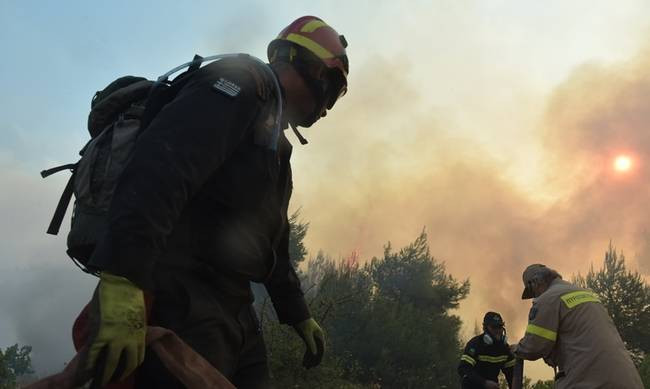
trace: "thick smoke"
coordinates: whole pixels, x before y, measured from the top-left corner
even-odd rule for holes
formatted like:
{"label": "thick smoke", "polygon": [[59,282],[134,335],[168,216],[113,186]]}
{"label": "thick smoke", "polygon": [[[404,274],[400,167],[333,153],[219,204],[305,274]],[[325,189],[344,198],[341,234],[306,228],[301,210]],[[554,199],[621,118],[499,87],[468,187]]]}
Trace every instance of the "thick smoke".
{"label": "thick smoke", "polygon": [[[590,264],[599,265],[610,240],[626,253],[631,266],[646,270],[650,268],[645,210],[650,187],[650,173],[643,163],[650,159],[650,136],[646,128],[649,116],[650,74],[647,57],[642,56],[630,63],[610,67],[587,65],[577,68],[549,97],[543,119],[536,127],[521,130],[533,132],[543,146],[546,163],[542,166],[530,166],[531,170],[544,170],[546,178],[537,188],[555,200],[548,202],[537,201],[507,176],[504,163],[472,140],[455,136],[454,130],[435,107],[425,105],[424,91],[407,81],[404,69],[396,63],[376,59],[353,79],[349,96],[344,97],[329,116],[306,133],[313,143],[294,152],[295,204],[303,207],[302,215],[311,222],[308,246],[342,256],[359,249],[362,259],[381,254],[382,245],[389,239],[396,246],[409,243],[424,226],[428,231],[433,254],[445,262],[452,274],[459,278],[469,277],[472,282],[472,296],[461,306],[461,314],[469,326],[488,309],[501,310],[509,324],[514,338],[520,336],[526,321],[529,302],[521,302],[521,272],[529,263],[542,262],[554,267],[568,279],[574,274],[587,271]],[[612,167],[613,158],[627,152],[633,159],[633,168],[627,173],[616,173]],[[498,136],[499,128],[484,128]]]}
{"label": "thick smoke", "polygon": [[63,243],[66,231],[56,238],[44,234],[61,190],[65,184],[63,177],[54,177],[43,183],[36,171],[28,172],[21,166],[9,160],[2,160],[0,164],[0,179],[3,183],[3,188],[0,192],[0,213],[3,217],[0,223],[0,234],[2,241],[0,248],[0,347],[5,347],[15,343],[32,345],[33,365],[39,374],[60,370],[73,353],[71,339],[71,328],[73,320],[90,297],[95,280],[77,269],[65,254]]}

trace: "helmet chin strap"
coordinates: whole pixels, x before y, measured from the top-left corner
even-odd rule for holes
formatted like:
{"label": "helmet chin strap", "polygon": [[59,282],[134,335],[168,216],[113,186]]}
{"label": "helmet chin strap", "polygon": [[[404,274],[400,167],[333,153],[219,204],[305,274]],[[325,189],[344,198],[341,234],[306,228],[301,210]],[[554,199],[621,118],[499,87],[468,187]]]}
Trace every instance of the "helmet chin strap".
{"label": "helmet chin strap", "polygon": [[[321,90],[319,90],[317,86],[312,83],[308,82],[306,83],[309,85],[316,104],[314,110],[309,117],[309,122],[308,126],[314,123],[321,117],[322,109],[322,104],[323,94]],[[308,142],[297,129],[298,125],[290,121],[289,123],[294,133],[299,140],[302,145],[308,144]]]}
{"label": "helmet chin strap", "polygon": [[[311,77],[306,70],[304,66],[294,64],[294,68],[302,78],[311,94],[315,104],[313,112],[311,112],[307,119],[308,123],[306,126],[310,126],[321,118],[326,97],[326,94],[321,83]],[[308,142],[297,129],[298,124],[296,124],[290,121],[289,123],[294,133],[302,145],[308,144]]]}
{"label": "helmet chin strap", "polygon": [[290,122],[291,123],[289,123],[294,133],[302,145],[305,145],[309,143],[307,139],[303,137],[301,133],[298,131],[297,126]]}

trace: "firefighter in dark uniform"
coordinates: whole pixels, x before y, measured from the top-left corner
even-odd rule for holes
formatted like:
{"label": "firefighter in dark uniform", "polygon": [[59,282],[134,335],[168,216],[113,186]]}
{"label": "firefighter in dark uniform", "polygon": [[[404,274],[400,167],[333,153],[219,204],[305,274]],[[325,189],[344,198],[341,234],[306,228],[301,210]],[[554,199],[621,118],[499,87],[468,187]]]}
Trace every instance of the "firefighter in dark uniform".
{"label": "firefighter in dark uniform", "polygon": [[[293,326],[306,345],[306,367],[319,364],[324,350],[324,333],[310,314],[288,252],[289,230],[287,212],[292,186],[290,162],[291,145],[276,123],[275,111],[281,98],[283,128],[313,125],[346,92],[348,68],[345,38],[317,17],[303,17],[291,23],[269,46],[269,66],[244,56],[216,61],[193,72],[190,79],[171,102],[165,105],[139,138],[131,161],[118,182],[110,208],[108,231],[91,258],[90,266],[100,272],[100,280],[92,301],[90,346],[84,358],[86,366],[95,372],[95,384],[120,380],[135,371],[137,388],[177,388],[182,386],[143,345],[147,324],[169,328],[240,388],[269,387],[269,376],[264,343],[253,307],[250,281],[263,282],[272,300],[280,322]],[[144,294],[154,296],[148,322],[145,313]]]}
{"label": "firefighter in dark uniform", "polygon": [[462,389],[499,389],[498,377],[500,370],[504,373],[509,387],[512,387],[513,368],[515,364],[515,358],[512,354],[506,341],[505,324],[500,314],[495,312],[487,312],[484,317],[483,328],[484,333],[471,339],[466,346],[458,367],[458,372],[461,378]]}

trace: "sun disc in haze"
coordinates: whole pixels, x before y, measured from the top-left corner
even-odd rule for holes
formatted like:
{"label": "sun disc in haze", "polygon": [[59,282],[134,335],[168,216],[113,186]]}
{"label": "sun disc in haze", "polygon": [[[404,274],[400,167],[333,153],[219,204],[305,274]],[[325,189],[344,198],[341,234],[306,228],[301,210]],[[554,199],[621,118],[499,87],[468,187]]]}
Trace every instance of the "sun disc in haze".
{"label": "sun disc in haze", "polygon": [[629,171],[632,166],[632,161],[630,157],[626,155],[620,155],[615,158],[614,163],[614,168],[617,172],[621,172],[621,173]]}

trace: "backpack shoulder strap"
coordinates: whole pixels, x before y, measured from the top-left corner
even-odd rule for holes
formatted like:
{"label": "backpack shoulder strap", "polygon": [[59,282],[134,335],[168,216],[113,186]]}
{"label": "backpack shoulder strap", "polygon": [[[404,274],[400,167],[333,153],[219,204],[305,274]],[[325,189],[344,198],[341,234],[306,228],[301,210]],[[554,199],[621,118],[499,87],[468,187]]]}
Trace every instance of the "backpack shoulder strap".
{"label": "backpack shoulder strap", "polygon": [[[73,193],[73,184],[75,175],[73,171],[60,198],[48,228],[46,232],[51,235],[57,235],[60,229],[64,217],[72,197]],[[49,169],[49,171],[57,169],[62,170],[67,167],[74,169],[77,164],[69,164],[57,168]],[[44,178],[48,175],[43,175],[43,171],[41,174]]]}

